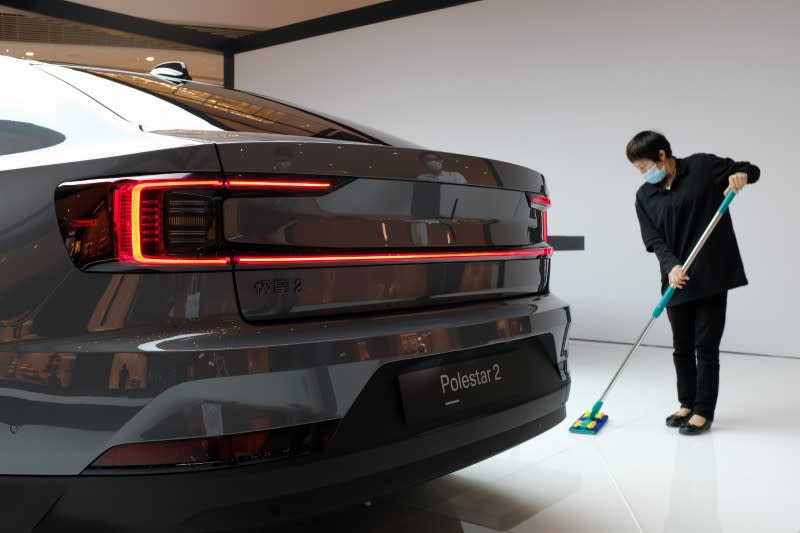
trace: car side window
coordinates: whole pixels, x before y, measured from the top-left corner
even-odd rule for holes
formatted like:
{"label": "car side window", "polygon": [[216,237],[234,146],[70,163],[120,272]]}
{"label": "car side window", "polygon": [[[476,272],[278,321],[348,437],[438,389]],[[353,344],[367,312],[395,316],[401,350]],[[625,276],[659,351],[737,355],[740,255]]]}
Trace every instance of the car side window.
{"label": "car side window", "polygon": [[30,123],[7,120],[0,120],[0,156],[36,150],[53,146],[62,143],[66,138],[63,134],[57,131]]}

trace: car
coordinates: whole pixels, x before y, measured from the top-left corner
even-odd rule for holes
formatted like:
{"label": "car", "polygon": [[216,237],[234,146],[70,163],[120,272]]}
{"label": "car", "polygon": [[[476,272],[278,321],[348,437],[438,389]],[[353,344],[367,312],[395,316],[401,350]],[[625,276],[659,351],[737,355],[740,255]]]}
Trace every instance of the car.
{"label": "car", "polygon": [[193,81],[179,61],[141,73],[0,57],[3,96],[0,100],[0,484],[4,531],[216,531],[259,527],[370,498],[445,475],[535,437],[564,420],[571,381],[568,366],[569,305],[550,292],[552,248],[547,241],[548,191],[543,174],[521,166],[476,156],[434,151],[384,133],[261,96]]}

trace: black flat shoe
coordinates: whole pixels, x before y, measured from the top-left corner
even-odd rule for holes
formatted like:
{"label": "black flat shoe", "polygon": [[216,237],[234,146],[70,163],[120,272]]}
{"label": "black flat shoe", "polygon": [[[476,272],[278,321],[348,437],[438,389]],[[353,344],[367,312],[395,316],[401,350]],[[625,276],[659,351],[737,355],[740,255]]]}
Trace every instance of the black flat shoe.
{"label": "black flat shoe", "polygon": [[688,422],[693,413],[690,411],[687,415],[681,416],[676,413],[671,415],[666,418],[666,425],[670,427],[679,427]]}
{"label": "black flat shoe", "polygon": [[689,423],[688,421],[680,426],[679,433],[685,435],[697,435],[702,433],[710,429],[713,420],[707,419],[705,423],[700,426],[694,425]]}

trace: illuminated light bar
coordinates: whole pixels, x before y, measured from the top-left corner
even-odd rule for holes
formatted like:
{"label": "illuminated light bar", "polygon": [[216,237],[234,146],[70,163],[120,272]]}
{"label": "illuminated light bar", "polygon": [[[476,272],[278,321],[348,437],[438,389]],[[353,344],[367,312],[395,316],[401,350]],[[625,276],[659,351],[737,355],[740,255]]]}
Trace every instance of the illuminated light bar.
{"label": "illuminated light bar", "polygon": [[161,253],[155,255],[146,253],[144,246],[163,248],[163,239],[161,225],[164,209],[161,198],[144,198],[146,192],[156,190],[170,191],[178,189],[196,188],[220,188],[224,185],[221,179],[194,180],[188,179],[179,180],[154,180],[122,183],[114,192],[115,227],[117,238],[117,252],[118,260],[129,263],[151,266],[222,266],[230,264],[230,257],[174,257]]}
{"label": "illuminated light bar", "polygon": [[328,189],[332,187],[332,183],[326,182],[300,181],[276,180],[233,179],[226,181],[226,187],[233,189],[262,189],[293,190]]}
{"label": "illuminated light bar", "polygon": [[67,223],[72,227],[78,229],[82,229],[93,228],[98,225],[98,221],[95,219],[81,219],[77,220],[72,220]]}
{"label": "illuminated light bar", "polygon": [[552,247],[532,249],[496,251],[404,253],[323,255],[307,256],[236,256],[235,262],[242,265],[270,266],[275,265],[294,265],[328,263],[358,264],[387,263],[421,262],[484,259],[523,259],[535,257],[549,257],[553,251]]}
{"label": "illuminated light bar", "polygon": [[542,213],[542,240],[547,243],[548,237],[548,215],[547,211],[546,211]]}

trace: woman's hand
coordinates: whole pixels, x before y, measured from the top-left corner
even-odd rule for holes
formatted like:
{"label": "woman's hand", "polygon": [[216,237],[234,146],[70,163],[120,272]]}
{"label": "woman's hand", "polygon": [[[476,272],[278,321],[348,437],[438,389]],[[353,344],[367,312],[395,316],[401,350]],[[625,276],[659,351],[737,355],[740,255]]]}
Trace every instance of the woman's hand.
{"label": "woman's hand", "polygon": [[678,288],[682,289],[690,278],[684,273],[680,265],[676,265],[670,272],[668,276],[669,284]]}
{"label": "woman's hand", "polygon": [[747,185],[748,181],[748,177],[746,173],[738,172],[729,176],[729,186],[734,192],[738,193]]}

